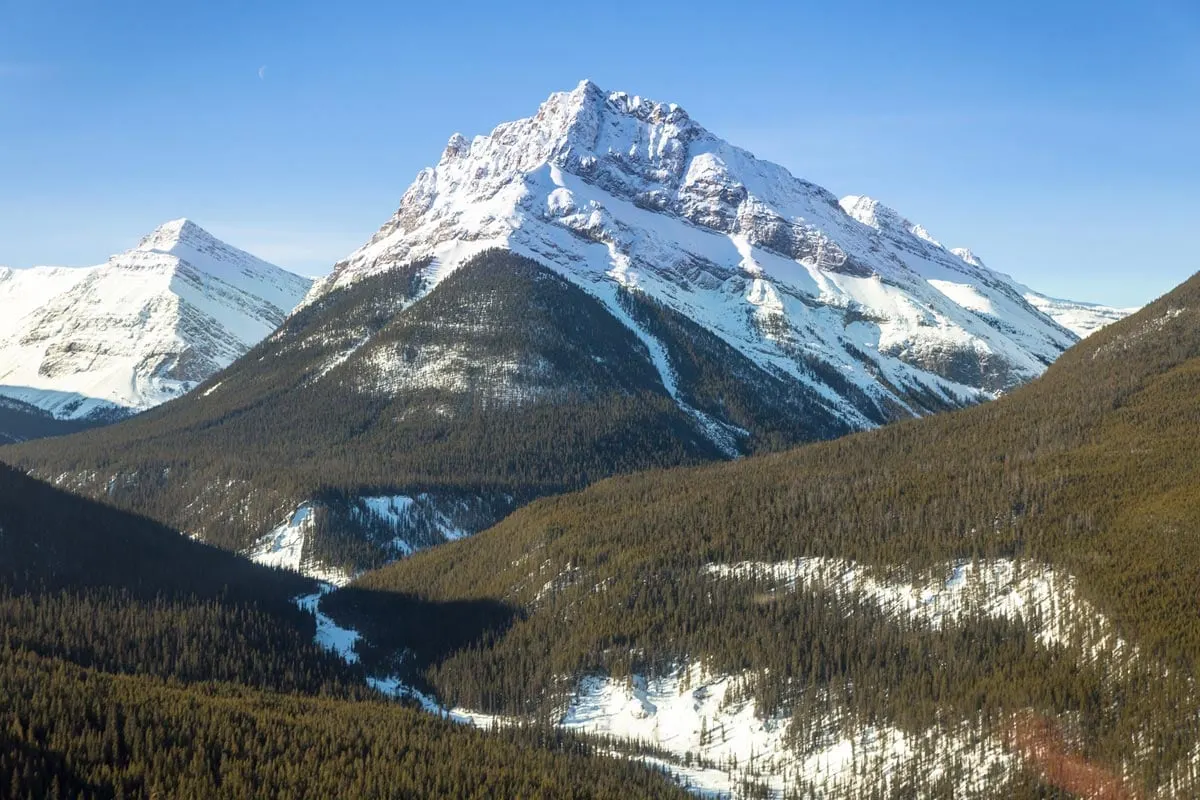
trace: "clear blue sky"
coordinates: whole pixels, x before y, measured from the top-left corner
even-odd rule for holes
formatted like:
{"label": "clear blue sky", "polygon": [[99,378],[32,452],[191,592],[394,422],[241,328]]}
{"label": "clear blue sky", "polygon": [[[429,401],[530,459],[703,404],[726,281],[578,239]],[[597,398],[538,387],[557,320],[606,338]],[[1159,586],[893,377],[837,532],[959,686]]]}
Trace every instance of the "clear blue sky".
{"label": "clear blue sky", "polygon": [[176,3],[118,0],[0,0],[0,264],[95,264],[166,219],[187,215],[229,241],[298,271],[318,274],[364,241],[391,213],[417,169],[435,162],[451,132],[484,133],[501,121],[531,114],[545,96],[589,77],[603,86],[679,103],[712,131],[838,193],[871,194],[923,224],[947,245],[971,247],[990,264],[1050,293],[1117,304],[1145,303],[1200,268],[1193,241],[1200,204],[1200,6],[1194,0],[947,2],[755,2],[444,3],[227,1]]}

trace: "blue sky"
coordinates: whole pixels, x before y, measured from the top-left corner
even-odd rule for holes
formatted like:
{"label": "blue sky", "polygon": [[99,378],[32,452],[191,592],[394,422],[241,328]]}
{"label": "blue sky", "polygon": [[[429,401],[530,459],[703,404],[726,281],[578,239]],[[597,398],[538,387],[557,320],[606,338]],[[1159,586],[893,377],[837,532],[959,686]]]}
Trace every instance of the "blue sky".
{"label": "blue sky", "polygon": [[450,133],[483,134],[500,121],[530,115],[545,96],[589,76],[603,87],[679,103],[710,130],[838,193],[871,194],[922,224],[948,246],[969,246],[990,264],[1048,293],[1124,305],[1143,304],[1200,268],[1192,243],[1200,169],[1200,7],[1192,0],[1010,2],[578,3],[493,3],[293,2],[152,3],[123,0],[0,0],[0,264],[95,264],[167,219],[186,215],[233,243],[298,271],[316,275],[359,245],[389,216],[417,170],[436,161]]}

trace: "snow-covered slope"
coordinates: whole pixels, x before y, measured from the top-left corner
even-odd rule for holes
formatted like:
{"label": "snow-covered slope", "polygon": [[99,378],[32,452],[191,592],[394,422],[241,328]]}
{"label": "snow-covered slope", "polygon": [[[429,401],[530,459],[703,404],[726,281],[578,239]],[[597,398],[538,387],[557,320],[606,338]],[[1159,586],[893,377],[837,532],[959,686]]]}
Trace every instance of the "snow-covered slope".
{"label": "snow-covered slope", "polygon": [[133,249],[112,257],[103,265],[85,268],[0,269],[0,300],[6,313],[0,317],[0,394],[28,403],[66,420],[115,415],[146,409],[185,392],[231,362],[273,331],[305,295],[311,282],[221,242],[190,221],[182,219],[163,224]]}
{"label": "snow-covered slope", "polygon": [[1136,312],[1139,308],[1118,308],[1096,304],[1050,297],[1029,289],[1024,296],[1029,303],[1081,338],[1086,337],[1098,330]]}
{"label": "snow-covered slope", "polygon": [[[1108,325],[1136,312],[1138,307],[1119,308],[1092,303],[1050,297],[1016,281],[1006,275],[1001,275],[1003,279],[1020,293],[1028,303],[1078,336],[1083,338]],[[986,270],[986,266],[970,249],[956,248],[949,251],[969,265]]]}
{"label": "snow-covered slope", "polygon": [[[484,248],[505,247],[548,265],[603,301],[656,352],[652,336],[624,314],[617,300],[619,288],[640,291],[700,324],[764,369],[805,383],[855,428],[872,424],[852,394],[865,393],[890,417],[922,413],[922,406],[961,405],[986,399],[1036,376],[1078,338],[1029,303],[1010,278],[961,259],[891,210],[863,197],[840,202],[832,194],[710,134],[677,106],[601,90],[587,80],[572,91],[552,95],[532,117],[505,124],[471,141],[455,133],[436,167],[422,171],[404,196],[398,211],[365,246],[338,265],[312,289],[311,300],[374,273],[432,259],[421,275],[426,292]],[[666,383],[675,365],[660,363]]]}
{"label": "snow-covered slope", "polygon": [[335,511],[317,501],[303,503],[283,521],[256,541],[244,554],[253,561],[268,566],[290,569],[334,586],[344,586],[361,572],[330,565],[314,554],[312,538],[316,533],[322,517],[327,528],[337,528],[343,533],[355,529],[366,541],[373,541],[388,561],[407,556],[423,549],[474,534],[495,520],[495,513],[479,509],[479,503],[463,497],[449,497],[423,493],[418,495],[362,496],[354,498],[339,521]]}

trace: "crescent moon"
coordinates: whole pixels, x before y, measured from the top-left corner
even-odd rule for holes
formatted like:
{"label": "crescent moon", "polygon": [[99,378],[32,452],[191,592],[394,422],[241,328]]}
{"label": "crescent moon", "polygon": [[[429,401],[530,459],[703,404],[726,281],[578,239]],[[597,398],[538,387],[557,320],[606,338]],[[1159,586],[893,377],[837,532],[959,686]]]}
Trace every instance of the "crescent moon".
{"label": "crescent moon", "polygon": [[260,80],[265,79],[265,76],[267,68],[265,65],[258,68],[258,76]]}

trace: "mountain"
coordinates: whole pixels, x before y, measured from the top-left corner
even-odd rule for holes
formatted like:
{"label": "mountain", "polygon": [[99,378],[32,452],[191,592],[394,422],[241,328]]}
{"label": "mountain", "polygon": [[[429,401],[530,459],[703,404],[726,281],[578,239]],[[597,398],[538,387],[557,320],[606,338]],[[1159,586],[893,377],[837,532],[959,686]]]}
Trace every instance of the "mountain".
{"label": "mountain", "polygon": [[954,255],[891,209],[865,197],[844,200],[713,136],[677,107],[601,90],[587,81],[573,91],[552,95],[533,117],[502,125],[473,141],[454,135],[436,167],[421,171],[394,215],[365,246],[334,267],[276,333],[188,397],[118,427],[5,451],[2,456],[74,489],[143,512],[209,542],[336,581],[419,548],[479,531],[533,498],[580,488],[608,475],[763,453],[990,400],[1038,375],[1078,338],[1028,303],[1011,279]]}
{"label": "mountain", "polygon": [[184,393],[230,363],[275,329],[302,299],[312,283],[220,241],[189,220],[180,219],[161,225],[131,250],[111,257],[106,264],[88,268],[0,269],[0,298],[7,312],[0,324],[0,395],[39,408],[62,420],[109,420],[152,407]]}
{"label": "mountain", "polygon": [[[521,508],[494,528],[391,564],[322,599],[321,610],[361,635],[355,653],[374,675],[436,694],[459,718],[511,722],[531,715],[547,716],[564,728],[638,740],[683,775],[744,796],[1025,798],[1046,797],[1200,797],[1200,593],[1200,469],[1192,446],[1200,432],[1195,400],[1200,374],[1200,279],[1198,275],[1138,312],[1095,333],[1063,355],[1042,377],[992,403],[735,462],[618,477]],[[471,645],[445,646],[462,635],[448,618],[420,613],[428,605],[502,602],[508,613],[489,623],[463,619]]]}
{"label": "mountain", "polygon": [[[429,260],[419,275],[426,292],[480,250],[501,246],[545,264],[606,303],[613,315],[623,316],[616,295],[632,290],[694,321],[761,368],[794,381],[855,428],[917,413],[929,402],[951,407],[977,402],[1034,377],[1077,339],[1027,303],[1008,278],[961,260],[891,210],[867,198],[850,198],[845,210],[832,194],[712,135],[677,106],[604,91],[586,80],[573,91],[552,95],[533,117],[505,124],[469,142],[459,134],[452,137],[436,167],[422,171],[406,193],[396,214],[364,247],[339,264],[314,289],[314,297],[384,270]],[[814,373],[813,362],[841,375],[841,382]]]}
{"label": "mountain", "polygon": [[292,573],[266,569],[234,555],[194,542],[151,521],[72,495],[0,465],[0,613],[4,633],[0,648],[0,700],[0,785],[6,798],[206,797],[231,798],[484,796],[543,797],[685,797],[685,793],[656,770],[607,758],[579,737],[534,731],[480,733],[399,705],[363,685],[363,672],[329,651],[329,621],[306,610],[316,596],[314,583]]}
{"label": "mountain", "polygon": [[[1036,291],[1005,276],[1021,294],[1027,302],[1081,338],[1085,338],[1096,331],[1137,311],[1137,308],[1119,308],[1084,302],[1051,297]],[[983,268],[983,262],[971,251],[967,249],[957,248],[950,251],[968,264]]]}
{"label": "mountain", "polygon": [[1137,308],[1118,308],[1096,304],[1050,297],[1029,289],[1024,295],[1028,302],[1056,321],[1082,338],[1137,311]]}

